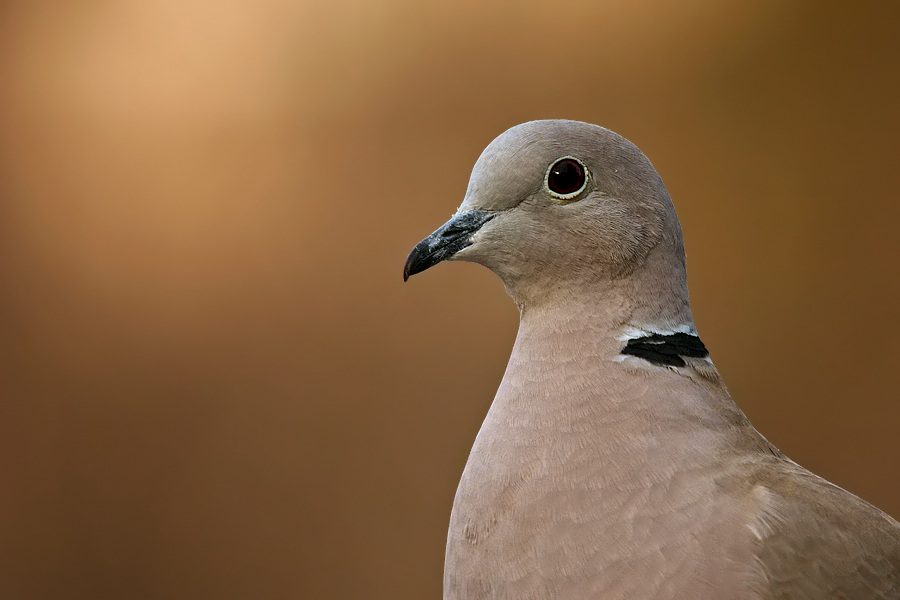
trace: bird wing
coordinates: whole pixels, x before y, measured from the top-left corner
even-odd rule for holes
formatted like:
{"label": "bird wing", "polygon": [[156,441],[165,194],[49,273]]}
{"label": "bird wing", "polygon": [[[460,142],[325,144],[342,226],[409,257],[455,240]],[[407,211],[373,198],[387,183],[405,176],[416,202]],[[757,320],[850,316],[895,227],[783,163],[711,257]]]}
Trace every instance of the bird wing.
{"label": "bird wing", "polygon": [[756,590],[759,600],[810,600],[833,599],[856,600],[900,600],[900,523],[865,501],[813,474],[785,458],[777,458],[776,469],[767,469],[751,492],[761,499],[756,517],[749,525],[756,547]]}

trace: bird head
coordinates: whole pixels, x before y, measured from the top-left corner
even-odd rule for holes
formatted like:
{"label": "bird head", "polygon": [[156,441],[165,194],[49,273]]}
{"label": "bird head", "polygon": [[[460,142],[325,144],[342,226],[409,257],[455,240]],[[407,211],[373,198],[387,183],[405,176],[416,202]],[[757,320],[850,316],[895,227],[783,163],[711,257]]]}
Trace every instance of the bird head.
{"label": "bird head", "polygon": [[475,164],[463,202],[449,221],[413,248],[404,267],[404,279],[447,259],[480,263],[496,273],[519,304],[535,303],[554,293],[581,294],[600,284],[630,277],[662,259],[667,278],[684,272],[684,255],[680,227],[668,193],[650,161],[630,141],[602,127],[576,121],[548,120],[524,123],[507,130],[488,145]]}

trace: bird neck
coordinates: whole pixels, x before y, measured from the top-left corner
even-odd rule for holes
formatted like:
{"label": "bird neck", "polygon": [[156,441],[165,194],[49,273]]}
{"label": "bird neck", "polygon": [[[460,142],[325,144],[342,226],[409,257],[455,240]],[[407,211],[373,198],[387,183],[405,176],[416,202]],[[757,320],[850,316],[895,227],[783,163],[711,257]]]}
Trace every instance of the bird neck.
{"label": "bird neck", "polygon": [[627,326],[649,331],[694,331],[688,296],[684,254],[680,236],[670,239],[666,238],[650,250],[642,261],[626,272],[611,274],[600,265],[587,263],[560,273],[557,269],[544,268],[528,277],[506,282],[507,289],[519,307],[523,323],[530,319],[557,322],[567,319],[576,325],[582,319],[584,324],[593,330],[604,329],[613,332]]}
{"label": "bird neck", "polygon": [[581,335],[602,336],[610,333],[616,338],[624,328],[630,328],[651,332],[695,331],[689,303],[686,283],[682,272],[680,277],[663,277],[657,275],[658,271],[648,269],[625,278],[613,279],[582,280],[575,282],[559,282],[539,294],[514,295],[520,312],[522,326],[556,327],[565,330],[578,330]]}
{"label": "bird neck", "polygon": [[[614,282],[602,288],[598,286],[590,291],[581,290],[576,294],[556,294],[554,301],[520,305],[520,324],[512,359],[549,361],[596,373],[599,366],[617,367],[622,359],[622,352],[630,339],[643,335],[685,333],[696,333],[686,302],[675,302],[681,298],[660,299],[652,296],[644,298],[635,295],[629,281],[618,284]],[[680,304],[682,310],[672,310]]]}
{"label": "bird neck", "polygon": [[[687,433],[728,431],[756,446],[758,435],[729,396],[715,368],[707,357],[688,352],[683,365],[661,364],[623,352],[630,336],[657,331],[694,332],[686,295],[665,299],[650,295],[642,302],[634,302],[641,295],[619,286],[611,286],[594,294],[569,295],[565,300],[522,307],[519,331],[506,373],[491,410],[517,421],[534,421],[553,428],[582,428],[586,431],[600,428],[605,439],[624,440],[648,429],[671,431],[670,440],[681,439]],[[673,300],[681,301],[681,310],[661,311],[660,306],[676,306]]]}

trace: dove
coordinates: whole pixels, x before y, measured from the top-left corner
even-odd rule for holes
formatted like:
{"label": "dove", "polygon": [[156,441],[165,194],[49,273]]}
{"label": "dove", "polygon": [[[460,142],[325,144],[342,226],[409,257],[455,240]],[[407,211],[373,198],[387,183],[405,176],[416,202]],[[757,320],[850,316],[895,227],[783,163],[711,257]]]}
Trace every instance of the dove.
{"label": "dove", "polygon": [[694,326],[688,295],[682,234],[674,206],[658,173],[638,148],[617,133],[589,123],[547,119],[514,126],[490,143],[475,163],[462,205],[448,222],[415,246],[404,265],[404,280],[446,260],[480,263],[498,275],[520,311],[520,325],[506,371],[472,448],[458,486],[450,518],[443,584],[444,600],[563,600],[900,599],[900,524],[882,511],[794,463],[757,432],[730,396]]}

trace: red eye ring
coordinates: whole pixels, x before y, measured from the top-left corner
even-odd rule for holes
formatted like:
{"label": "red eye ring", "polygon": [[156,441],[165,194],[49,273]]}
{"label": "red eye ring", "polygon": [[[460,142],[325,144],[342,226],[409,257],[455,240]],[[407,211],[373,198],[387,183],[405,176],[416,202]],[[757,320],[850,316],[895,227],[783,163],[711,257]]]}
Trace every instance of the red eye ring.
{"label": "red eye ring", "polygon": [[583,191],[587,182],[587,172],[582,162],[573,157],[567,156],[559,159],[552,164],[546,173],[545,184],[548,191],[555,197],[561,199],[569,199],[573,198]]}

